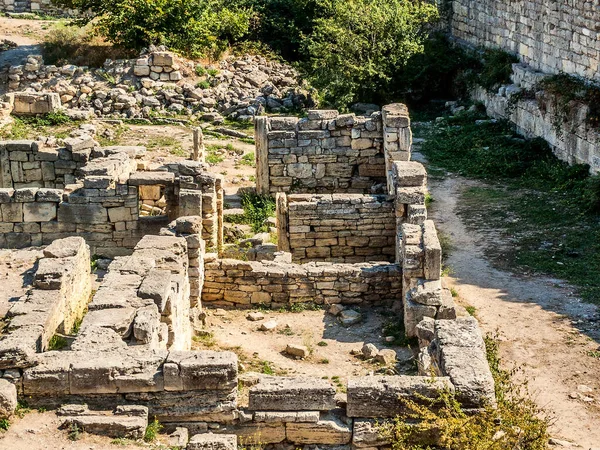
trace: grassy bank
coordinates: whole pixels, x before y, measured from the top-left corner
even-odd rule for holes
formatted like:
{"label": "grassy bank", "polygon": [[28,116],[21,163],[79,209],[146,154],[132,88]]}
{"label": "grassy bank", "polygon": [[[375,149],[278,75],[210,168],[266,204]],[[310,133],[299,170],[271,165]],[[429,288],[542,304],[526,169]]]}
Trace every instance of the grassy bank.
{"label": "grassy bank", "polygon": [[446,119],[432,127],[416,128],[417,135],[426,138],[422,150],[431,164],[466,177],[484,180],[489,184],[483,187],[471,187],[463,190],[459,211],[466,223],[476,228],[497,230],[512,244],[508,247],[490,245],[489,254],[498,265],[518,272],[539,273],[566,280],[578,288],[578,293],[587,301],[600,304],[600,201],[600,177],[589,176],[587,166],[569,166],[555,158],[545,144],[539,140],[524,140],[515,135],[507,124],[490,122],[475,114],[466,114],[459,117]]}

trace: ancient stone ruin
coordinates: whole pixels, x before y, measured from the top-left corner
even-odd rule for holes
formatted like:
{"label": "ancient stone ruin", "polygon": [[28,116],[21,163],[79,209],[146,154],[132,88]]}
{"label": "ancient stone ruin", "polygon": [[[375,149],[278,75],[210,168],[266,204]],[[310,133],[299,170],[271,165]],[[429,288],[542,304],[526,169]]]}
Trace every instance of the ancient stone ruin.
{"label": "ancient stone ruin", "polygon": [[[379,433],[376,425],[404,411],[403,399],[435,397],[441,388],[456,392],[463,406],[474,410],[495,402],[494,384],[487,362],[483,338],[475,318],[460,316],[451,296],[441,283],[441,247],[433,221],[427,219],[425,203],[427,176],[424,166],[411,160],[410,120],[405,105],[393,104],[369,116],[341,115],[336,111],[309,111],[306,119],[274,117],[256,120],[257,190],[277,196],[278,251],[271,258],[248,260],[224,258],[221,252],[223,240],[223,177],[211,173],[201,162],[183,161],[151,172],[143,170],[144,147],[99,147],[90,130],[56,148],[29,141],[0,142],[1,182],[0,196],[1,228],[0,247],[46,246],[34,268],[32,287],[7,308],[5,329],[0,339],[0,396],[7,416],[16,405],[16,398],[26,398],[30,406],[56,409],[66,427],[76,425],[89,432],[120,437],[141,437],[149,420],[158,419],[180,444],[190,449],[235,449],[237,444],[347,446],[372,449],[391,445]],[[319,378],[260,375],[249,388],[246,401],[239,396],[239,360],[233,351],[191,351],[192,336],[203,331],[205,310],[215,308],[248,309],[258,305],[275,308],[300,302],[347,308],[341,320],[349,327],[355,320],[351,306],[383,305],[402,314],[407,336],[418,338],[418,375],[363,376],[350,378],[341,397],[329,380]],[[93,291],[90,281],[90,254],[113,258],[98,288]],[[141,215],[140,202],[160,196],[165,204],[162,216]],[[68,345],[59,351],[50,348],[56,335],[70,335]]]}

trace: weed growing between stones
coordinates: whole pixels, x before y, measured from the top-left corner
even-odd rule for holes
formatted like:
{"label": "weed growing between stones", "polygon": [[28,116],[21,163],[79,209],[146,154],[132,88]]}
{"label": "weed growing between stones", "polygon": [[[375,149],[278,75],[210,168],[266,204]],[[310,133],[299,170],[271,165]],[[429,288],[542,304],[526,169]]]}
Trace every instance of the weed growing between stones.
{"label": "weed growing between stones", "polygon": [[8,430],[10,426],[10,422],[8,419],[4,418],[5,419],[0,419],[0,430],[5,431],[7,431]]}
{"label": "weed growing between stones", "polygon": [[588,166],[580,165],[570,166],[558,160],[542,140],[528,141],[515,135],[507,123],[476,122],[481,116],[470,112],[444,121],[423,131],[422,136],[426,138],[421,149],[432,164],[468,177],[494,181],[494,185],[469,187],[462,191],[458,212],[469,225],[481,229],[493,228],[501,231],[512,242],[509,249],[491,245],[485,250],[500,266],[510,269],[517,267],[520,271],[543,273],[565,280],[576,286],[584,300],[600,303],[600,280],[597,276],[600,266],[600,175],[590,176]]}
{"label": "weed growing between stones", "polygon": [[503,450],[508,448],[516,450],[542,450],[547,449],[549,420],[541,409],[529,398],[526,385],[515,384],[512,380],[513,373],[500,368],[497,339],[488,335],[485,340],[488,361],[495,383],[497,406],[489,405],[474,413],[462,408],[455,394],[449,391],[441,391],[435,400],[422,397],[417,402],[400,398],[407,412],[399,416],[392,422],[379,424],[379,429],[382,436],[391,441],[393,450],[423,450],[431,448],[449,448],[455,450]]}
{"label": "weed growing between stones", "polygon": [[244,191],[240,194],[241,200],[241,205],[244,210],[244,214],[236,216],[228,216],[229,223],[246,224],[250,225],[254,233],[268,231],[268,225],[265,224],[265,220],[275,214],[276,207],[274,199],[267,195],[261,195],[254,192]]}
{"label": "weed growing between stones", "polygon": [[48,345],[48,351],[59,350],[63,349],[68,346],[66,345],[68,344],[66,339],[62,336],[58,335],[54,335],[50,340],[49,344]]}
{"label": "weed growing between stones", "polygon": [[159,433],[163,427],[160,423],[155,417],[153,421],[149,423],[146,429],[144,437],[144,441],[148,443],[151,443],[155,441]]}
{"label": "weed growing between stones", "polygon": [[74,441],[81,439],[83,430],[84,429],[80,428],[77,424],[72,423],[69,427],[68,429],[68,433],[67,435],[69,440]]}

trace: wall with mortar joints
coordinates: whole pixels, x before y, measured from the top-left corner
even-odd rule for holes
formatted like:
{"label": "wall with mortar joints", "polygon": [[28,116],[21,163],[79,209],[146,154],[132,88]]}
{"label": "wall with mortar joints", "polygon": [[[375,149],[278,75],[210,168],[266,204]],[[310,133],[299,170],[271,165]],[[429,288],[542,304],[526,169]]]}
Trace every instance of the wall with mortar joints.
{"label": "wall with mortar joints", "polygon": [[401,295],[401,275],[399,265],[383,263],[334,264],[330,263],[311,263],[303,265],[265,261],[260,262],[225,259],[217,259],[215,255],[205,255],[205,281],[202,293],[203,305],[249,308],[257,304],[264,304],[278,307],[297,302],[315,302],[319,304],[333,304],[331,303],[389,305]]}
{"label": "wall with mortar joints", "polygon": [[312,261],[323,261],[353,263],[369,261],[393,261],[395,256],[395,243],[396,227],[394,197],[381,195],[343,194],[289,194],[287,198],[287,220],[281,220],[281,214],[278,210],[278,223],[287,223],[287,229],[277,231],[281,234],[288,236],[290,251],[294,262],[302,263]]}
{"label": "wall with mortar joints", "polygon": [[554,0],[453,0],[449,28],[452,35],[473,45],[500,48],[518,55],[522,61],[543,72],[554,73],[562,72],[600,81],[600,74],[598,67],[600,60],[600,48],[597,25],[600,16],[597,7],[592,2],[584,0],[571,0],[567,2],[558,2]]}

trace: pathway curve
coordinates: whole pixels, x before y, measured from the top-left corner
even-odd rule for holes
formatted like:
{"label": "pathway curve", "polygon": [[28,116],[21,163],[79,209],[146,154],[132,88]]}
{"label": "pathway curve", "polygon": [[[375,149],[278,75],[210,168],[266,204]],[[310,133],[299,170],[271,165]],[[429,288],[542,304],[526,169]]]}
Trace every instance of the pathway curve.
{"label": "pathway curve", "polygon": [[[434,199],[429,214],[440,230],[451,237],[452,249],[448,262],[453,272],[446,280],[449,287],[453,285],[466,305],[473,305],[484,332],[489,333],[499,332],[501,342],[500,349],[502,360],[507,368],[519,368],[518,379],[528,382],[530,392],[535,401],[551,414],[554,422],[550,430],[553,437],[567,440],[588,449],[600,447],[600,359],[590,356],[588,352],[597,351],[599,343],[575,328],[578,321],[585,321],[597,314],[596,306],[583,303],[573,295],[573,289],[558,280],[538,277],[523,277],[507,272],[495,269],[484,255],[483,251],[489,239],[501,239],[491,231],[468,229],[456,212],[461,190],[478,183],[461,177],[449,176],[441,180],[430,180],[429,189]],[[574,399],[570,397],[594,397],[593,401],[587,403],[580,398]],[[594,391],[582,396],[587,387]]]}

